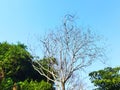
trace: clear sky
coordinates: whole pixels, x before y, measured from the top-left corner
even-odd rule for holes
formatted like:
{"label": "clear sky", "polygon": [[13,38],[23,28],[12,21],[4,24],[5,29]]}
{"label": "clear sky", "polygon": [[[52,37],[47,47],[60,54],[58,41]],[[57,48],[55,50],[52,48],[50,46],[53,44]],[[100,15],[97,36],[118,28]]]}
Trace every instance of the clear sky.
{"label": "clear sky", "polygon": [[109,62],[110,66],[120,66],[120,0],[0,0],[0,42],[6,41],[10,42],[15,43],[18,41],[22,42],[26,44],[28,39],[30,35],[36,34],[43,35],[43,33],[47,32],[50,30],[55,29],[55,27],[60,26],[63,16],[68,13],[76,15],[79,19],[77,24],[82,26],[85,27],[89,27],[95,32],[100,35],[103,35],[107,40],[106,39],[107,47],[109,52],[107,53],[109,57]]}

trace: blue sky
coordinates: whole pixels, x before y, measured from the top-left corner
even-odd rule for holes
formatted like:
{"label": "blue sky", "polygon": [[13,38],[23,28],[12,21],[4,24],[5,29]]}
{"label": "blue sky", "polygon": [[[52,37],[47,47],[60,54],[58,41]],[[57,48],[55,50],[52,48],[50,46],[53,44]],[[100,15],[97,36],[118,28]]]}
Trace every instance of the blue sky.
{"label": "blue sky", "polygon": [[[28,38],[34,34],[38,34],[42,36],[44,33],[56,28],[57,27],[59,27],[65,14],[69,14],[68,13],[76,15],[78,17],[77,24],[82,26],[85,27],[89,27],[96,33],[105,37],[107,45],[108,51],[107,56],[108,54],[109,64],[111,66],[120,66],[120,0],[0,0],[0,42],[6,41],[10,42],[15,43],[18,41],[22,42],[26,44],[27,44],[27,42]],[[100,65],[94,64],[98,66]]]}

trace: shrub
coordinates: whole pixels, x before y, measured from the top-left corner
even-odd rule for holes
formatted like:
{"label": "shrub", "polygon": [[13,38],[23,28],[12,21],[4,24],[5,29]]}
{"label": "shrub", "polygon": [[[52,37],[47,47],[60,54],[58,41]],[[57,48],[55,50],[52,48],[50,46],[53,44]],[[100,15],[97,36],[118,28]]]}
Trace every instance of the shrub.
{"label": "shrub", "polygon": [[52,85],[51,84],[44,81],[39,82],[35,81],[30,81],[29,83],[26,79],[24,82],[19,82],[20,88],[20,90],[52,90]]}
{"label": "shrub", "polygon": [[10,78],[3,78],[3,79],[0,83],[0,90],[12,90],[13,86],[13,84],[14,84],[12,79]]}

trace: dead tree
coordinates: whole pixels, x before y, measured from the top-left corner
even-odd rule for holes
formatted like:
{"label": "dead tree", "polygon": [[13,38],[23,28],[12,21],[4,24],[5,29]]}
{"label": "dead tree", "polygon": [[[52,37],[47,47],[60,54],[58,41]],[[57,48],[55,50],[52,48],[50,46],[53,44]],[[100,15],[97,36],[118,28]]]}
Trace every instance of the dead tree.
{"label": "dead tree", "polygon": [[[103,56],[102,49],[101,47],[98,47],[98,43],[96,43],[100,41],[96,39],[99,39],[94,35],[96,34],[91,33],[90,30],[87,30],[85,31],[80,28],[77,27],[74,23],[74,16],[68,15],[66,15],[62,26],[60,29],[60,30],[53,32],[49,34],[42,40],[40,40],[43,46],[43,53],[45,57],[50,58],[48,57],[53,57],[55,58],[57,63],[51,63],[52,64],[51,67],[54,68],[54,72],[52,71],[51,71],[43,66],[38,62],[36,60],[36,62],[39,66],[39,68],[34,65],[33,65],[36,70],[42,75],[44,76],[51,81],[55,83],[57,89],[64,90],[66,89],[66,84],[69,79],[70,79],[74,72],[76,72],[76,71],[84,68],[92,64],[93,61]],[[44,71],[45,71],[52,75],[53,79],[52,79],[48,76],[46,74]],[[52,58],[51,61],[52,62]]]}

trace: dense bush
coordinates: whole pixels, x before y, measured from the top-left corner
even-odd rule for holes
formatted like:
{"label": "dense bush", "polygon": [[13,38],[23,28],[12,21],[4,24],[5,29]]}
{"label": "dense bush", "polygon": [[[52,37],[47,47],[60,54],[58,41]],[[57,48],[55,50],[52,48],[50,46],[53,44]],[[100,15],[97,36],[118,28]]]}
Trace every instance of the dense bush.
{"label": "dense bush", "polygon": [[[30,82],[26,80],[25,81],[16,83],[17,90],[53,90],[52,87],[52,85],[51,84],[46,82],[42,80],[41,82],[33,81],[31,80]],[[14,83],[12,79],[10,78],[5,78],[1,81],[0,86],[0,90],[12,90],[14,85]]]}
{"label": "dense bush", "polygon": [[52,85],[51,84],[44,81],[39,82],[35,81],[30,81],[29,83],[26,79],[24,82],[19,82],[20,88],[20,90],[52,90]]}
{"label": "dense bush", "polygon": [[13,80],[10,78],[4,78],[0,83],[0,90],[12,90],[13,84]]}

